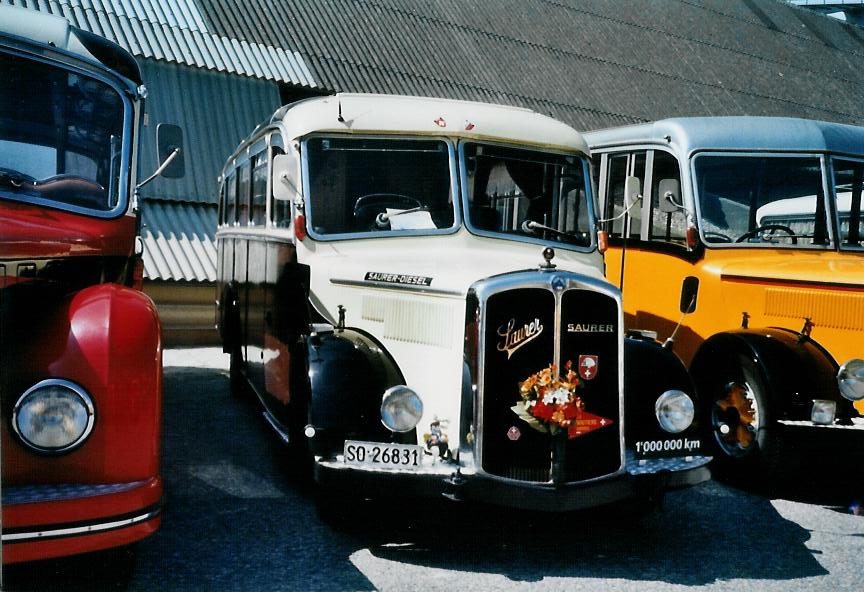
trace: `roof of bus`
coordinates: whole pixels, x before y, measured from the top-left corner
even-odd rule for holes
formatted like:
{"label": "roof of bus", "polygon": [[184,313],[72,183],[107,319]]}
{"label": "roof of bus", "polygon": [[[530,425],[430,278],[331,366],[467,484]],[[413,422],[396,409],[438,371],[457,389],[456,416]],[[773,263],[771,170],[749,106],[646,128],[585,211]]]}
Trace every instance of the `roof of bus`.
{"label": "roof of bus", "polygon": [[738,117],[701,117],[665,119],[650,123],[606,129],[584,134],[592,149],[629,144],[667,144],[674,147],[682,155],[701,150],[780,151],[829,152],[851,154],[864,154],[864,128],[822,121],[795,118],[742,116]]}
{"label": "roof of bus", "polygon": [[305,100],[282,107],[272,117],[271,122],[282,121],[291,140],[315,132],[359,133],[368,134],[397,134],[402,133],[471,138],[475,139],[513,141],[546,147],[569,149],[587,153],[587,145],[581,134],[562,122],[530,110],[517,107],[448,99],[376,94],[339,94]]}

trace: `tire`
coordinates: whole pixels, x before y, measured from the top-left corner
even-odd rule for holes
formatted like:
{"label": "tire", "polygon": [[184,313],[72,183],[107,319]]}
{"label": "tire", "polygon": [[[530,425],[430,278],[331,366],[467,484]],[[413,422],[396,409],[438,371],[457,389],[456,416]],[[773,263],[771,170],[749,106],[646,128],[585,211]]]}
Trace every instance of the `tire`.
{"label": "tire", "polygon": [[245,364],[239,347],[233,347],[230,354],[229,375],[229,386],[232,396],[239,398],[245,397],[248,392],[248,385],[243,370]]}
{"label": "tire", "polygon": [[752,359],[744,355],[728,357],[715,363],[708,375],[695,377],[702,390],[701,399],[704,403],[702,411],[702,425],[706,428],[705,440],[714,459],[712,467],[716,474],[734,480],[742,479],[757,485],[776,484],[782,476],[783,444],[776,419],[777,408],[772,401],[760,371]]}
{"label": "tire", "polygon": [[314,497],[317,516],[323,522],[335,530],[342,531],[348,531],[364,518],[363,499],[356,496],[356,494],[346,492],[340,493],[327,490],[321,486],[316,484],[314,488]]}

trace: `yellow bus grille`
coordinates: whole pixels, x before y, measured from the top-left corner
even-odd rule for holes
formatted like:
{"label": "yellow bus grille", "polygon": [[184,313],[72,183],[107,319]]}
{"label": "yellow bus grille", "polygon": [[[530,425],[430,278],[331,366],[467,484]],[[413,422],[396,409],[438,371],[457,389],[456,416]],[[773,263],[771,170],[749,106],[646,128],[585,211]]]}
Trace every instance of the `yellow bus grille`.
{"label": "yellow bus grille", "polygon": [[823,290],[812,290],[771,288],[766,290],[765,309],[766,316],[801,319],[808,316],[817,327],[851,330],[864,330],[864,294],[841,292],[831,292]]}

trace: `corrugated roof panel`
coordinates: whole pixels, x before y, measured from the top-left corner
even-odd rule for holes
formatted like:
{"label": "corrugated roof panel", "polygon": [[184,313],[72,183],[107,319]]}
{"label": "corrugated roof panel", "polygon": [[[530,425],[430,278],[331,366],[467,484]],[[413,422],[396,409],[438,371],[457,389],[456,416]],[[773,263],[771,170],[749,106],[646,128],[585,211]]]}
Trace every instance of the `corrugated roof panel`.
{"label": "corrugated roof panel", "polygon": [[249,44],[244,40],[231,39],[231,45],[236,49],[236,54],[240,61],[242,66],[241,72],[246,73],[250,73],[252,70],[252,62],[249,53]]}
{"label": "corrugated roof panel", "polygon": [[[230,71],[230,64],[227,52],[225,52],[223,39],[221,38],[213,36],[201,36],[206,38],[206,46],[210,48],[210,53],[214,60],[214,62],[219,70]],[[193,38],[197,38],[199,36],[193,33]],[[215,59],[217,55],[219,59]]]}
{"label": "corrugated roof panel", "polygon": [[[115,41],[138,57],[150,58],[216,70],[223,70],[255,78],[270,79],[301,86],[317,86],[301,53],[296,51],[209,33],[203,17],[194,0],[169,0],[163,3],[152,0],[62,0],[49,2],[45,0],[5,0],[21,7],[65,16],[74,25]],[[273,62],[280,65],[274,70]]]}
{"label": "corrugated roof panel", "polygon": [[139,38],[129,20],[125,19],[117,19],[120,25],[124,34],[122,39],[125,39],[125,43],[120,43],[123,46],[136,55],[143,55],[143,52]]}
{"label": "corrugated roof panel", "polygon": [[167,44],[170,48],[173,62],[186,63],[189,59],[188,49],[183,39],[183,35],[179,29],[175,29],[163,26],[162,32],[165,37]]}
{"label": "corrugated roof panel", "polygon": [[264,78],[271,79],[276,79],[269,67],[269,65],[264,57],[259,45],[253,44],[248,46],[248,50],[252,58],[258,66],[259,70],[264,73]]}
{"label": "corrugated roof panel", "polygon": [[[263,61],[266,65],[274,80],[281,80],[285,74],[281,72],[281,69],[275,58],[272,48],[267,47],[263,47],[261,52]],[[300,76],[296,76],[297,80],[301,78]]]}

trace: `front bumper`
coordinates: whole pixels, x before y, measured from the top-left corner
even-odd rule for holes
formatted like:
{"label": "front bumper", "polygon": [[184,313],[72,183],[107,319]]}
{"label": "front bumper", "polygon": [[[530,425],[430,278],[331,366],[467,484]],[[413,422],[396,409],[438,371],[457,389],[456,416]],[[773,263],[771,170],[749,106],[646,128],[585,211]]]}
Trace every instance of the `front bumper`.
{"label": "front bumper", "polygon": [[133,543],[154,533],[160,524],[162,489],[161,477],[126,483],[104,484],[58,484],[4,487],[2,503],[2,552],[4,564],[38,560],[101,550]]}
{"label": "front bumper", "polygon": [[628,499],[655,496],[665,491],[692,486],[710,479],[710,473],[707,466],[712,457],[700,456],[643,460],[637,460],[628,454],[624,469],[614,474],[589,481],[559,485],[511,480],[474,472],[471,468],[449,463],[442,463],[417,471],[371,468],[345,464],[340,456],[332,460],[316,459],[315,480],[323,488],[372,497],[400,495],[411,496],[443,496],[453,499],[475,501],[516,508],[541,511],[572,511],[599,506]]}
{"label": "front bumper", "polygon": [[819,425],[809,421],[780,420],[777,422],[784,437],[792,443],[799,454],[828,454],[831,458],[843,455],[864,457],[864,417],[852,418],[850,424]]}

